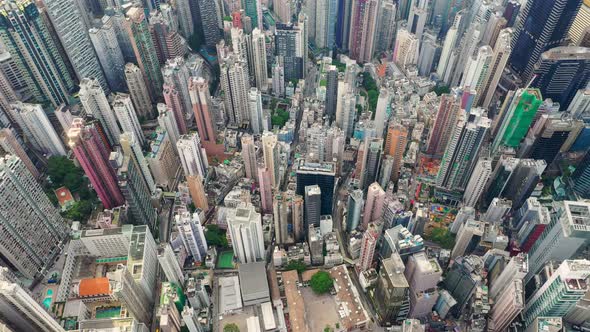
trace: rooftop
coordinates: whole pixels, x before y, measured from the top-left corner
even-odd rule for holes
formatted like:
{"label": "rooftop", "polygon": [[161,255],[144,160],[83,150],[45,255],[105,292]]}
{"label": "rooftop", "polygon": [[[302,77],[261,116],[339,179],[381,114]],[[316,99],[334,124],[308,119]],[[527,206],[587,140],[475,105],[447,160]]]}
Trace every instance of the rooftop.
{"label": "rooftop", "polygon": [[79,290],[78,295],[81,297],[89,297],[100,296],[110,294],[110,288],[109,279],[106,277],[96,278],[84,279],[80,280],[79,285]]}
{"label": "rooftop", "polygon": [[245,299],[248,294],[258,294],[262,292],[269,293],[269,287],[267,278],[261,276],[266,276],[265,262],[255,262],[257,263],[239,264],[238,268],[240,284],[241,284],[242,295]]}
{"label": "rooftop", "polygon": [[397,288],[408,288],[409,286],[404,274],[405,266],[401,258],[397,252],[393,252],[390,258],[384,259],[382,260],[382,264],[383,268],[391,281],[393,286]]}
{"label": "rooftop", "polygon": [[326,175],[330,175],[335,176],[335,163],[331,162],[323,162],[315,163],[309,162],[301,158],[298,163],[297,173],[325,173]]}
{"label": "rooftop", "polygon": [[309,332],[309,329],[306,323],[304,300],[297,286],[299,279],[297,271],[293,270],[284,272],[282,274],[285,295],[287,299],[287,304],[289,312],[289,319],[291,326],[291,330],[294,332]]}
{"label": "rooftop", "polygon": [[334,286],[336,290],[336,301],[338,305],[338,311],[343,327],[347,330],[354,330],[354,326],[360,326],[366,324],[369,320],[367,315],[359,299],[358,291],[352,283],[345,265],[340,265],[330,269],[330,274],[334,280]]}

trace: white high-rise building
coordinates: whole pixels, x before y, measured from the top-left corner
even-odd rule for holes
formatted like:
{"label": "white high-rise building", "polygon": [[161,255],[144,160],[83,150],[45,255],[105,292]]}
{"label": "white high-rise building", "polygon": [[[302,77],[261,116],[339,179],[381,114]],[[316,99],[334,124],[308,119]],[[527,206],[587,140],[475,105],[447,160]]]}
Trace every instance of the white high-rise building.
{"label": "white high-rise building", "polygon": [[257,88],[251,88],[249,92],[249,98],[250,120],[250,124],[253,134],[260,135],[264,131],[263,120],[263,114],[261,94]]}
{"label": "white high-rise building", "polygon": [[242,149],[241,153],[244,164],[246,176],[248,178],[257,180],[258,178],[257,168],[256,153],[253,136],[245,134],[241,138],[241,143]]}
{"label": "white high-rise building", "polygon": [[261,218],[260,214],[256,212],[253,204],[241,203],[236,208],[229,211],[226,218],[232,245],[234,252],[241,264],[249,263],[264,259],[265,255]]}
{"label": "white high-rise building", "polygon": [[462,19],[462,15],[457,15],[454,20],[453,24],[447,32],[443,44],[443,46],[437,69],[437,74],[441,80],[446,76],[448,71],[452,70],[453,63],[452,58],[452,53],[455,48],[457,41],[458,36],[458,32]]}
{"label": "white high-rise building", "polygon": [[143,117],[151,117],[152,113],[153,113],[150,96],[148,88],[144,79],[143,73],[139,67],[132,63],[127,63],[125,66],[124,72],[129,93],[135,107],[136,107],[138,116]]}
{"label": "white high-rise building", "polygon": [[221,72],[220,77],[221,87],[224,94],[225,107],[229,117],[229,121],[231,125],[238,126],[249,120],[248,93],[250,89],[248,70],[247,63],[236,54],[231,54],[228,58],[224,59],[221,65]]}
{"label": "white high-rise building", "polygon": [[522,311],[525,305],[524,288],[522,279],[512,279],[503,293],[498,295],[492,308],[489,314],[490,318],[488,324],[489,331],[505,331],[508,326]]}
{"label": "white high-rise building", "polygon": [[130,156],[136,161],[139,167],[141,173],[149,189],[152,193],[155,191],[156,187],[154,178],[149,169],[149,167],[142,150],[142,148],[139,143],[134,134],[129,132],[123,132],[120,137],[120,144],[122,148],[125,155]]}
{"label": "white high-rise building", "polygon": [[167,60],[165,64],[162,68],[163,82],[167,85],[174,88],[178,93],[184,116],[188,119],[192,119],[193,115],[193,108],[189,88],[189,81],[191,78],[191,70],[185,59],[181,57],[177,57],[172,59]]}
{"label": "white high-rise building", "polygon": [[520,280],[522,281],[528,272],[528,255],[525,253],[519,253],[518,255],[511,257],[510,261],[504,268],[500,274],[494,278],[490,286],[489,292],[488,294],[490,298],[494,300],[508,289],[511,285],[514,280]]}
{"label": "white high-rise building", "polygon": [[266,48],[266,37],[262,31],[256,28],[252,32],[252,51],[254,75],[255,79],[256,87],[261,91],[266,92],[268,89],[267,59]]}
{"label": "white high-rise building", "polygon": [[198,320],[198,312],[195,312],[195,309],[189,306],[185,305],[185,306],[182,312],[183,322],[184,320],[185,325],[189,331],[190,332],[203,332],[203,329],[200,324]]}
{"label": "white high-rise building", "polygon": [[556,207],[550,223],[545,228],[543,232],[529,252],[529,273],[526,278],[527,282],[540,270],[545,263],[551,260],[560,261],[571,258],[581,247],[590,244],[590,203],[581,201],[564,201],[561,206]]}
{"label": "white high-rise building", "polygon": [[269,131],[263,133],[262,137],[263,155],[264,159],[264,163],[266,167],[270,172],[271,176],[271,184],[273,188],[278,188],[280,184],[280,173],[279,152],[279,148],[278,139],[276,135]]}
{"label": "white high-rise building", "polygon": [[188,212],[182,212],[181,214],[177,214],[175,217],[176,224],[186,250],[190,253],[194,261],[201,261],[205,258],[207,251],[207,244],[199,216],[196,212],[192,214]]}
{"label": "white high-rise building", "polygon": [[392,0],[386,0],[381,2],[381,7],[379,13],[378,32],[376,36],[377,41],[375,47],[376,53],[380,53],[389,51],[393,50],[395,42],[395,35],[397,23],[396,20],[396,15],[397,9],[396,2]]}
{"label": "white high-rise building", "polygon": [[191,2],[187,1],[179,1],[175,3],[176,5],[176,15],[178,22],[179,31],[182,36],[187,40],[193,35],[194,31],[194,25],[193,18],[191,12]]}
{"label": "white high-rise building", "polygon": [[130,271],[137,285],[139,285],[149,301],[143,304],[148,307],[154,303],[154,299],[156,284],[156,278],[158,270],[157,247],[154,239],[149,229],[145,224],[138,226],[134,226],[131,234],[127,265],[127,270]]}
{"label": "white high-rise building", "polygon": [[136,282],[128,268],[121,265],[116,271],[111,272],[107,272],[106,277],[108,278],[110,291],[112,296],[123,304],[128,312],[137,320],[143,323],[147,323],[150,321],[152,299],[145,294],[140,285]]}
{"label": "white high-rise building", "polygon": [[36,301],[31,296],[31,295],[10,277],[5,275],[9,271],[2,271],[0,274],[0,315],[2,318],[2,323],[11,330],[6,330],[0,327],[1,331],[33,331],[56,332],[65,332],[65,329]]}
{"label": "white high-rise building", "polygon": [[274,0],[273,3],[274,12],[276,13],[281,23],[290,23],[292,19],[292,0]]}
{"label": "white high-rise building", "polygon": [[112,92],[113,91],[124,91],[127,89],[124,75],[125,61],[117,39],[113,18],[109,16],[103,16],[100,27],[89,29],[88,33],[93,46],[105,75],[105,78]]}
{"label": "white high-rise building", "polygon": [[24,163],[26,167],[31,173],[34,178],[39,178],[40,174],[38,169],[29,157],[23,147],[23,145],[17,138],[15,134],[14,129],[9,128],[0,129],[0,154],[9,154],[13,155],[17,157]]}
{"label": "white high-rise building", "polygon": [[117,123],[116,117],[110,106],[107,98],[98,81],[94,79],[85,78],[81,81],[79,95],[80,101],[86,113],[94,117],[99,120],[104,129],[109,142],[113,145],[119,144],[121,132]]}
{"label": "white high-rise building", "polygon": [[471,207],[475,207],[475,205],[478,201],[492,172],[492,160],[485,158],[480,158],[477,163],[468,183],[463,196],[463,202],[465,206]]}
{"label": "white high-rise building", "polygon": [[472,242],[473,244],[473,237],[482,237],[484,230],[484,223],[476,220],[469,220],[464,224],[463,224],[458,233],[456,238],[455,245],[451,253],[451,258],[455,258],[467,254],[474,249],[469,247]]}
{"label": "white high-rise building", "polygon": [[158,119],[158,123],[161,127],[165,129],[169,136],[170,140],[173,145],[176,151],[177,142],[180,137],[180,133],[177,124],[175,116],[173,112],[167,105],[162,103],[157,103]]}
{"label": "white high-rise building", "polygon": [[375,114],[374,122],[375,126],[375,131],[377,135],[376,139],[377,138],[383,138],[383,135],[388,119],[387,113],[390,107],[390,98],[389,91],[385,88],[381,88],[380,91],[376,107]]}
{"label": "white high-rise building", "polygon": [[7,155],[0,159],[0,220],[0,252],[4,260],[8,262],[27,278],[42,277],[53,264],[55,259],[60,252],[68,233],[68,228],[65,221],[50,201],[39,184],[21,160],[11,155]]}
{"label": "white high-rise building", "polygon": [[407,30],[402,28],[397,33],[394,50],[393,57],[393,61],[397,64],[402,68],[406,67],[408,65],[416,65],[418,61],[419,41],[418,37],[415,34],[411,33]]}
{"label": "white high-rise building", "polygon": [[53,26],[69,59],[79,81],[85,78],[94,78],[99,82],[104,91],[108,94],[110,90],[95,52],[87,32],[89,27],[84,22],[81,18],[85,17],[86,13],[82,12],[78,6],[78,0],[45,0],[44,4]]}
{"label": "white high-rise building", "polygon": [[137,114],[130,97],[128,94],[121,93],[117,93],[114,98],[112,106],[115,114],[121,126],[123,132],[133,133],[139,144],[142,145],[144,144],[145,140],[141,126],[139,122]]}
{"label": "white high-rise building", "polygon": [[493,52],[493,56],[491,60],[489,69],[483,83],[476,96],[474,102],[476,105],[481,104],[481,106],[487,109],[489,106],[493,97],[511,52],[511,42],[513,35],[513,30],[510,28],[500,30]]}
{"label": "white high-rise building", "polygon": [[466,66],[466,70],[461,82],[461,87],[468,87],[473,90],[477,91],[477,94],[481,93],[481,89],[485,79],[490,69],[491,61],[493,56],[491,47],[486,45],[479,48],[477,53],[475,57],[470,57],[467,61]]}
{"label": "white high-rise building", "polygon": [[338,82],[338,94],[336,112],[336,123],[338,127],[344,131],[346,137],[352,137],[354,126],[354,122],[356,111],[356,95],[352,87],[348,83],[344,82]]}
{"label": "white high-rise building", "polygon": [[574,97],[567,110],[568,113],[575,119],[579,119],[583,117],[587,117],[590,116],[590,89],[586,89],[584,90],[579,90]]}
{"label": "white high-rise building", "polygon": [[30,104],[19,102],[11,104],[11,111],[13,119],[18,123],[26,137],[34,148],[43,153],[49,155],[66,155],[66,151],[63,143],[53,127],[41,105],[37,104]]}
{"label": "white high-rise building", "polygon": [[193,132],[192,134],[182,135],[177,143],[178,154],[186,177],[198,175],[202,178],[206,178],[208,164],[206,151],[201,144],[201,140],[197,132]]}

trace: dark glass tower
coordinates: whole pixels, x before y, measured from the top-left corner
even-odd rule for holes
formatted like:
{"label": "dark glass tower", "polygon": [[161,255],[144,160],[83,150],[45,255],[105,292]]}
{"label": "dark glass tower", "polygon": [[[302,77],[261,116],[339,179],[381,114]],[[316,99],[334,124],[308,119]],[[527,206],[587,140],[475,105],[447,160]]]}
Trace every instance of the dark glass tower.
{"label": "dark glass tower", "polygon": [[570,27],[582,3],[582,0],[529,0],[520,15],[520,18],[515,25],[515,33],[512,42],[512,52],[509,63],[514,72],[520,76],[523,82],[528,82],[532,77],[535,65],[541,56],[541,54],[549,49],[559,46],[566,40]]}

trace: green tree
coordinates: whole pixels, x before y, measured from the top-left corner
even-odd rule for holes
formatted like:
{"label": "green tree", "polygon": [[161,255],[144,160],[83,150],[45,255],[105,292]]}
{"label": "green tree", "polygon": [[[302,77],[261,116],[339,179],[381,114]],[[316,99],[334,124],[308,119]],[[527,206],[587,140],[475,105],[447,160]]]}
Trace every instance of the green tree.
{"label": "green tree", "polygon": [[446,229],[442,228],[434,228],[431,232],[430,236],[426,237],[428,241],[429,240],[438,244],[445,249],[453,249],[455,242],[455,235],[451,233]]}
{"label": "green tree", "polygon": [[450,88],[449,87],[445,85],[441,85],[434,88],[433,91],[439,96],[443,94],[449,93],[450,92]]}
{"label": "green tree", "polygon": [[333,284],[333,280],[329,273],[325,271],[318,271],[312,276],[310,281],[310,285],[313,291],[317,294],[323,294],[327,292],[332,288]]}
{"label": "green tree", "polygon": [[207,225],[205,233],[205,237],[207,242],[209,245],[220,246],[224,248],[228,247],[228,242],[226,236],[226,231],[221,229],[216,225]]}
{"label": "green tree", "polygon": [[64,213],[64,216],[69,219],[79,221],[85,224],[91,214],[93,210],[93,205],[90,201],[86,200],[81,200],[73,204],[71,208]]}
{"label": "green tree", "polygon": [[285,270],[289,271],[291,270],[295,270],[299,273],[301,273],[306,270],[306,265],[300,260],[292,260],[285,266]]}
{"label": "green tree", "polygon": [[223,332],[240,332],[239,327],[234,323],[224,324]]}

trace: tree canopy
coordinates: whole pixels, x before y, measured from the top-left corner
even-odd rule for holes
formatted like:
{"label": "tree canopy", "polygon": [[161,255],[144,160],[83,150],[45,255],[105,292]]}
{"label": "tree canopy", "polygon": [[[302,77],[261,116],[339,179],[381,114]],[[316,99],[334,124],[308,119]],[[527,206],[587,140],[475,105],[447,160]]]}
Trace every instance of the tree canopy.
{"label": "tree canopy", "polygon": [[211,224],[206,226],[205,237],[208,245],[220,246],[224,248],[228,246],[228,242],[226,236],[226,231],[219,228],[219,227],[220,226]]}
{"label": "tree canopy", "polygon": [[293,260],[289,262],[285,267],[286,270],[297,270],[298,273],[301,273],[306,270],[306,265],[300,260]]}
{"label": "tree canopy", "polygon": [[223,332],[240,332],[239,327],[234,323],[231,323],[224,325]]}
{"label": "tree canopy", "polygon": [[447,249],[453,249],[455,242],[455,236],[446,229],[442,228],[434,228],[429,236],[426,237],[426,239],[439,244],[442,248]]}
{"label": "tree canopy", "polygon": [[332,288],[333,284],[333,280],[329,273],[325,271],[318,271],[312,276],[310,281],[310,285],[313,291],[317,294],[323,294],[327,292]]}

